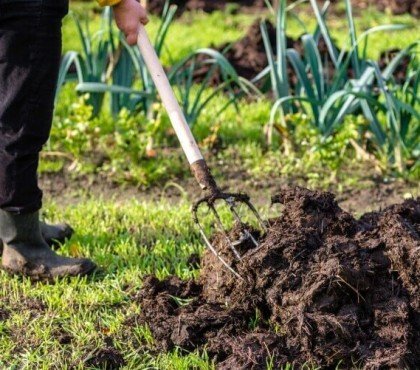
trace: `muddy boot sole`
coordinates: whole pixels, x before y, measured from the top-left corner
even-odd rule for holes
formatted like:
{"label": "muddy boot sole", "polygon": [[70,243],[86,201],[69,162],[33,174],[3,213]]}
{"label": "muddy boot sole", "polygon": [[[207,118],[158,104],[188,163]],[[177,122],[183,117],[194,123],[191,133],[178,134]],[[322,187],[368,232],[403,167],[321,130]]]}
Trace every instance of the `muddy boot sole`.
{"label": "muddy boot sole", "polygon": [[52,282],[58,279],[63,279],[75,277],[81,277],[89,275],[93,273],[97,269],[97,265],[90,260],[86,260],[86,262],[82,264],[80,269],[76,271],[60,275],[55,274],[43,265],[37,265],[28,263],[24,266],[18,268],[12,268],[5,266],[1,266],[1,269],[11,276],[22,276],[28,278],[34,282]]}

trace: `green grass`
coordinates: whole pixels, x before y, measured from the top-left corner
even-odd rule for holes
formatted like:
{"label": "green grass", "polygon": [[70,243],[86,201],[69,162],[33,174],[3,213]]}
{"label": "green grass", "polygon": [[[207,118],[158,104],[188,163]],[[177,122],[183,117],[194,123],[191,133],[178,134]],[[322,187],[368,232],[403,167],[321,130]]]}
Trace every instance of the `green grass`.
{"label": "green grass", "polygon": [[[142,327],[127,328],[124,324],[125,320],[139,312],[140,307],[131,297],[140,289],[143,275],[153,273],[161,278],[171,273],[188,279],[197,273],[189,269],[185,261],[191,253],[201,251],[201,242],[192,223],[188,201],[181,201],[175,208],[164,202],[144,202],[130,201],[120,204],[110,201],[91,200],[62,210],[52,204],[44,211],[50,220],[67,219],[78,232],[62,249],[60,253],[75,256],[83,255],[93,258],[102,268],[91,278],[73,279],[48,285],[32,284],[26,279],[12,278],[0,271],[0,309],[8,311],[10,316],[6,321],[0,321],[0,368],[66,369],[73,365],[79,369],[84,369],[82,359],[94,349],[103,347],[105,338],[111,337],[115,347],[120,350],[127,362],[126,369],[140,369],[147,365],[161,368],[158,364],[169,364],[163,368],[186,369],[194,363],[201,368],[210,368],[209,363],[198,355],[183,357],[177,354],[154,357],[147,352],[144,345],[152,341],[147,330]],[[62,344],[54,337],[54,333],[66,333],[72,337],[71,344]],[[41,302],[45,309],[39,310],[31,308],[30,302]]]}
{"label": "green grass", "polygon": [[[157,201],[139,201],[133,198],[118,202],[113,199],[90,198],[65,207],[50,202],[43,211],[44,217],[50,221],[66,220],[77,230],[72,239],[63,245],[59,253],[74,257],[85,256],[93,259],[101,268],[91,277],[59,280],[52,284],[31,283],[27,278],[11,277],[0,269],[0,368],[51,369],[85,369],[84,359],[96,349],[105,347],[105,341],[111,341],[114,347],[120,351],[126,362],[124,369],[142,369],[146,368],[167,369],[212,369],[213,365],[204,353],[192,353],[185,356],[176,351],[166,354],[152,354],[153,339],[147,327],[134,325],[128,326],[125,321],[138,315],[141,308],[134,297],[141,287],[143,276],[153,274],[160,278],[173,274],[185,279],[197,277],[198,271],[188,266],[187,259],[193,253],[201,253],[203,249],[202,240],[192,220],[190,202],[184,198],[172,205],[164,199]],[[57,334],[71,336],[69,344],[60,344]],[[227,212],[222,210],[222,220],[229,221]],[[1,312],[7,312],[7,318],[2,320]],[[209,218],[204,218],[204,224],[208,225]]]}

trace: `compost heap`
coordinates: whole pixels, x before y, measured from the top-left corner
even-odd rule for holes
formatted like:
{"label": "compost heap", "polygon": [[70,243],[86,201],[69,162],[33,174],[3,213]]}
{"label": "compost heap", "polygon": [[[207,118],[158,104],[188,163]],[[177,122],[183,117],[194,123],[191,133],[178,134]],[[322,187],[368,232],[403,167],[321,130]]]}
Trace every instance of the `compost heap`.
{"label": "compost heap", "polygon": [[241,245],[245,254],[241,262],[235,263],[222,237],[215,235],[214,242],[222,250],[222,254],[244,278],[238,279],[224,269],[212,253],[206,252],[201,262],[201,276],[198,281],[183,281],[173,276],[162,281],[152,276],[147,277],[138,297],[142,310],[137,322],[150,326],[158,351],[168,351],[177,346],[187,351],[204,348],[210,357],[216,361],[219,369],[254,369],[265,368],[269,362],[275,368],[288,362],[298,365],[311,363],[320,366],[348,368],[354,366],[365,368],[418,368],[420,356],[420,290],[418,284],[420,265],[420,199],[406,200],[403,204],[391,206],[382,211],[366,214],[358,220],[340,208],[331,193],[317,192],[298,187],[283,189],[272,201],[284,205],[282,216],[269,221],[269,231],[262,238],[259,250],[251,250],[249,245]]}

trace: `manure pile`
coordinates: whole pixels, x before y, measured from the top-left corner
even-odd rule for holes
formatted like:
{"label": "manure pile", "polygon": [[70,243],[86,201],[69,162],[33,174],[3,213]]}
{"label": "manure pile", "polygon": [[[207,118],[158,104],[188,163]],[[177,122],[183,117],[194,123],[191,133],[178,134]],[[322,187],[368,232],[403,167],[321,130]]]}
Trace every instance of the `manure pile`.
{"label": "manure pile", "polygon": [[420,267],[420,200],[411,199],[378,212],[365,214],[358,220],[340,208],[331,193],[317,192],[297,187],[284,189],[273,198],[273,202],[285,205],[281,217],[269,220],[269,231],[261,240],[261,247],[255,251],[244,245],[245,255],[240,263],[234,262],[222,238],[216,236],[215,241],[225,256],[245,279],[239,281],[226,271],[211,253],[206,252],[201,262],[201,276],[198,281],[182,281],[174,276],[161,281],[151,276],[146,278],[142,289],[137,297],[143,309],[137,321],[150,326],[158,351],[168,351],[177,346],[185,350],[205,349],[211,358],[215,359],[218,369],[264,369],[269,362],[275,369],[288,362],[296,365],[309,364],[332,368],[339,364],[341,368],[420,368],[420,289],[418,283]]}

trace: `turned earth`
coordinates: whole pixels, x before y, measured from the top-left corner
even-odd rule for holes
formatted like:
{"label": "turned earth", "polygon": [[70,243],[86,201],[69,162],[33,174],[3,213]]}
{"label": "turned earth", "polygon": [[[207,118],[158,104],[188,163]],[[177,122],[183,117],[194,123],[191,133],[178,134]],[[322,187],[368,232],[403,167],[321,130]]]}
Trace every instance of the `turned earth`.
{"label": "turned earth", "polygon": [[269,362],[276,368],[289,362],[298,365],[310,363],[331,368],[339,364],[343,369],[354,366],[364,368],[418,368],[420,356],[420,290],[418,284],[420,265],[420,201],[412,199],[377,212],[366,214],[358,220],[338,206],[333,194],[297,188],[284,188],[272,201],[283,204],[285,209],[279,218],[269,220],[269,232],[261,238],[261,247],[256,252],[243,245],[244,257],[240,263],[235,263],[223,239],[216,235],[214,240],[224,255],[245,279],[234,278],[211,253],[206,252],[201,262],[201,276],[198,281],[182,281],[174,276],[161,281],[151,275],[145,279],[144,286],[136,298],[141,303],[142,311],[134,322],[148,325],[155,339],[155,350],[166,351],[179,347],[187,351],[205,349],[210,357],[215,360],[219,369],[252,369],[266,368]]}

